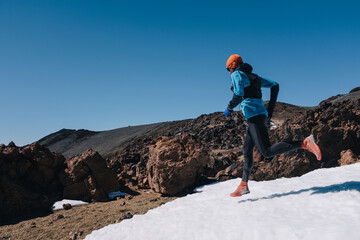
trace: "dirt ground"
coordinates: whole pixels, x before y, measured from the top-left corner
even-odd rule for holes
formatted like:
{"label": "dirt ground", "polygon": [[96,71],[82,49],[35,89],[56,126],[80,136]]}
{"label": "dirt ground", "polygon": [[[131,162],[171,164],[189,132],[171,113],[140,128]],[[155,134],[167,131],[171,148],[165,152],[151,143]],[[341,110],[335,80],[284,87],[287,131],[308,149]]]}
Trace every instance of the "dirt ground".
{"label": "dirt ground", "polygon": [[150,190],[141,190],[139,195],[135,196],[131,199],[122,198],[118,200],[102,203],[92,203],[85,205],[75,206],[68,210],[58,210],[49,215],[43,217],[39,217],[13,224],[0,226],[0,240],[6,239],[9,240],[52,239],[56,240],[71,239],[83,239],[94,230],[99,229],[107,225],[120,221],[129,213],[133,215],[138,214],[144,214],[149,210],[157,207],[167,202],[174,200],[177,197],[166,197],[154,192]]}

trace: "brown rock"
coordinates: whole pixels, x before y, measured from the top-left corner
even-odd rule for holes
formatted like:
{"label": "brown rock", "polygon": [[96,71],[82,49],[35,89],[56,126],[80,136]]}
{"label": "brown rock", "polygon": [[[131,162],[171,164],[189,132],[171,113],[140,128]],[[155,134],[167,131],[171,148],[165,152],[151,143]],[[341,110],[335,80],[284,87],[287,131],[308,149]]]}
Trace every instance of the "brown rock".
{"label": "brown rock", "polygon": [[193,187],[196,182],[196,178],[202,173],[209,160],[209,154],[204,148],[199,146],[191,137],[186,135],[180,138],[176,138],[172,139],[165,137],[159,140],[156,145],[150,148],[150,153],[149,160],[147,164],[149,186],[156,191],[165,194],[173,195],[182,191],[189,187]]}
{"label": "brown rock", "polygon": [[72,236],[68,239],[70,240],[77,240],[78,238],[79,237],[83,235],[83,231],[78,231],[74,234],[71,233]]}
{"label": "brown rock", "polygon": [[72,205],[69,203],[65,204],[63,204],[63,208],[64,210],[68,210],[72,209]]}
{"label": "brown rock", "polygon": [[101,157],[96,151],[90,149],[82,155],[77,157],[74,157],[66,161],[67,168],[64,173],[60,177],[61,181],[64,186],[64,198],[73,199],[77,199],[85,201],[108,201],[108,192],[118,191],[120,187],[115,173],[111,169],[107,167],[106,160]]}
{"label": "brown rock", "polygon": [[124,197],[126,200],[130,200],[133,199],[133,196],[131,195],[127,195]]}
{"label": "brown rock", "polygon": [[56,215],[55,217],[53,217],[52,221],[56,221],[60,219],[63,219],[65,217],[61,214]]}
{"label": "brown rock", "polygon": [[355,92],[360,91],[360,87],[357,87],[353,89],[348,93],[354,93]]}
{"label": "brown rock", "polygon": [[130,219],[134,216],[130,213],[129,212],[121,214],[120,218],[115,222],[118,223],[122,221],[122,220],[129,219]]}
{"label": "brown rock", "polygon": [[354,153],[349,149],[341,152],[341,157],[338,161],[338,162],[340,166],[352,164],[358,162],[360,162],[360,158],[359,160]]}
{"label": "brown rock", "polygon": [[44,211],[49,211],[54,201],[62,199],[62,193],[63,189],[57,177],[56,173],[64,170],[64,164],[65,159],[60,155],[52,153],[46,148],[36,143],[22,147],[17,147],[12,142],[8,146],[2,147],[0,151],[0,221],[31,212]]}

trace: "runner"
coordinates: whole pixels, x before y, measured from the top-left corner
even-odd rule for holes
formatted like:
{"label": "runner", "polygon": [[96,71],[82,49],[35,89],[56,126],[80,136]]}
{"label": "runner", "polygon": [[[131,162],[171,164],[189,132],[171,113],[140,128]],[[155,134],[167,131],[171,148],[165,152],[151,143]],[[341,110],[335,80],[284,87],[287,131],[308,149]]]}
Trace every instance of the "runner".
{"label": "runner", "polygon": [[[244,166],[242,180],[239,186],[234,192],[229,195],[232,197],[238,197],[250,192],[248,186],[248,181],[253,165],[253,149],[255,145],[260,153],[266,158],[270,158],[277,155],[298,149],[305,149],[315,154],[318,160],[321,160],[321,152],[312,135],[301,141],[281,142],[271,145],[269,138],[267,124],[271,119],[275,106],[279,89],[279,84],[273,81],[260,77],[252,72],[252,66],[243,62],[242,58],[236,54],[231,55],[226,64],[227,71],[231,74],[233,97],[224,112],[225,116],[229,117],[234,108],[239,105],[248,124],[248,128],[243,146],[244,162]],[[269,104],[266,110],[262,98],[261,87],[270,88],[271,92]]]}

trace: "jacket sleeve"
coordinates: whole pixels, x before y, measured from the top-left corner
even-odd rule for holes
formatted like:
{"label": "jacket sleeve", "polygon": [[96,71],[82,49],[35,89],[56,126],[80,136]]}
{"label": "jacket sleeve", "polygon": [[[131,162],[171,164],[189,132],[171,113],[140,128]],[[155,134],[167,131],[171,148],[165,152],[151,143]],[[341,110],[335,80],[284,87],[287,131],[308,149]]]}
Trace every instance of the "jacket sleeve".
{"label": "jacket sleeve", "polygon": [[229,103],[227,108],[230,110],[232,110],[238,105],[242,102],[243,98],[244,97],[239,96],[234,93],[233,96],[232,100]]}
{"label": "jacket sleeve", "polygon": [[241,74],[237,71],[231,75],[232,81],[233,97],[229,103],[228,105],[228,109],[231,110],[232,110],[238,105],[242,102],[244,93],[244,86],[243,80]]}
{"label": "jacket sleeve", "polygon": [[276,102],[279,90],[279,85],[277,82],[263,78],[259,78],[261,79],[262,87],[269,88],[271,88],[271,92],[270,99],[267,109],[268,113],[268,118],[271,119],[272,117]]}

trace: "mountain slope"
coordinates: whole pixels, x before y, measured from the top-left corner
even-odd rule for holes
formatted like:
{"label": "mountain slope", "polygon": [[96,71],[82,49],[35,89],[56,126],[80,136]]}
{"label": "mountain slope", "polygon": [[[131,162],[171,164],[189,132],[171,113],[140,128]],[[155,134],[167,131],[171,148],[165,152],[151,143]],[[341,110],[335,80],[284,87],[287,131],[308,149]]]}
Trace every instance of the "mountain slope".
{"label": "mountain slope", "polygon": [[168,123],[156,123],[152,124],[137,126],[132,126],[106,131],[95,132],[86,130],[77,130],[63,129],[55,133],[49,135],[39,140],[38,143],[46,146],[53,152],[59,153],[63,155],[67,158],[76,155],[80,155],[88,149],[91,148],[99,152],[104,157],[117,151],[122,144],[144,135],[150,131],[153,131],[158,128],[166,126]]}
{"label": "mountain slope", "polygon": [[112,224],[102,229],[93,232],[84,239],[88,240],[135,239],[207,239],[278,239],[296,239],[342,239],[355,240],[360,239],[358,228],[360,224],[360,174],[360,163],[328,169],[319,169],[300,177],[290,178],[283,178],[270,181],[256,182],[250,181],[249,185],[251,193],[239,198],[229,198],[229,194],[239,185],[240,179],[235,179],[198,188],[196,193],[175,200],[150,211],[144,215],[137,215],[132,218],[116,224]]}
{"label": "mountain slope", "polygon": [[[76,155],[80,155],[88,149],[91,148],[99,152],[102,156],[107,157],[120,151],[126,144],[135,139],[148,137],[155,138],[158,136],[173,136],[176,131],[181,127],[185,126],[191,120],[182,120],[178,121],[166,122],[136,126],[132,126],[105,131],[96,132],[82,129],[78,130],[64,129],[46,136],[39,140],[37,142],[47,147],[52,151],[63,155],[67,158]],[[278,102],[274,116],[274,120],[276,124],[280,125],[287,119],[299,114],[304,114],[308,107],[302,107],[284,103]],[[216,116],[220,113],[214,113],[209,116]]]}

